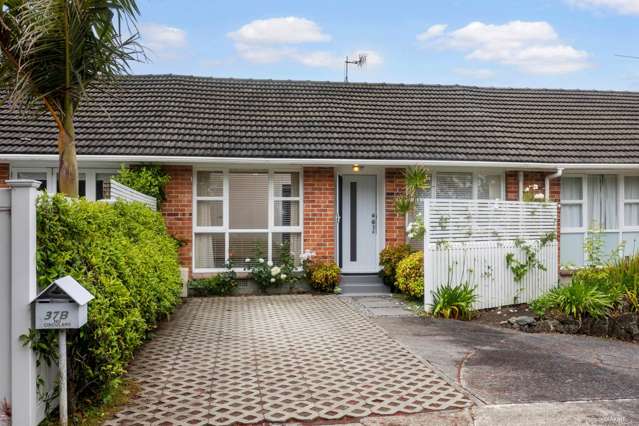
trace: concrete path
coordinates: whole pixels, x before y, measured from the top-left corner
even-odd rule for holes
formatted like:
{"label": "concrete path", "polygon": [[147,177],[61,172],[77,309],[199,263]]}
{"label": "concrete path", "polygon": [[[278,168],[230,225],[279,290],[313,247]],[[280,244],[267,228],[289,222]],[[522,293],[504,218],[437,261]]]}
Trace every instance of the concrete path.
{"label": "concrete path", "polygon": [[142,393],[106,424],[147,425],[187,425],[204,424],[221,425],[313,421],[317,423],[350,420],[380,415],[391,416],[425,412],[457,411],[473,405],[469,396],[434,372],[427,362],[412,353],[337,296],[291,296],[235,297],[190,299],[171,322],[160,329],[153,340],[145,345],[130,369],[130,376],[140,384]]}

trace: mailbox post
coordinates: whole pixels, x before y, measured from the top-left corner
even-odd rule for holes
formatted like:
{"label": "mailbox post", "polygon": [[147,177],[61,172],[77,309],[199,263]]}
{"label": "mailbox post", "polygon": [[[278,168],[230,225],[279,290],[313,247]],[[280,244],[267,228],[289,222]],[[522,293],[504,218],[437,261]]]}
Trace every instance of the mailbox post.
{"label": "mailbox post", "polygon": [[53,282],[38,295],[35,300],[35,317],[36,329],[51,330],[56,328],[59,332],[59,361],[60,383],[60,395],[59,400],[60,424],[64,426],[68,425],[67,401],[66,329],[80,329],[87,321],[87,303],[95,297],[71,276],[65,276]]}

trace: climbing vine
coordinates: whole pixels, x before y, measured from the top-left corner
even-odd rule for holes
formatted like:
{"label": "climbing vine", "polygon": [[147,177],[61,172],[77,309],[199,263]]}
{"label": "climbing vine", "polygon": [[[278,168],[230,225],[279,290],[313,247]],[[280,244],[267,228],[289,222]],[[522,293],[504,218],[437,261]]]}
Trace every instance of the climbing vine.
{"label": "climbing vine", "polygon": [[546,266],[539,261],[538,256],[539,251],[549,243],[556,240],[556,232],[550,232],[541,238],[536,245],[530,244],[520,239],[515,240],[515,247],[519,248],[524,253],[524,260],[522,261],[515,257],[515,254],[511,252],[507,253],[506,258],[506,263],[514,276],[515,282],[521,282],[528,272],[535,269],[546,271]]}

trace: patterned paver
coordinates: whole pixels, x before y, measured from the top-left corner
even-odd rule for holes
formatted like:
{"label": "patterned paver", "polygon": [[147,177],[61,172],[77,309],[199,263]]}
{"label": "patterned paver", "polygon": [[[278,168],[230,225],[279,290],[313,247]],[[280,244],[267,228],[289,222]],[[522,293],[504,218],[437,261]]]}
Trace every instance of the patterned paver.
{"label": "patterned paver", "polygon": [[155,338],[147,343],[131,367],[130,374],[141,385],[141,393],[106,424],[128,424],[188,425],[199,424],[226,425],[242,423],[301,421],[409,413],[467,407],[472,403],[465,395],[443,379],[419,358],[399,344],[381,329],[334,296],[292,296],[238,297],[190,299],[173,321],[159,330]]}

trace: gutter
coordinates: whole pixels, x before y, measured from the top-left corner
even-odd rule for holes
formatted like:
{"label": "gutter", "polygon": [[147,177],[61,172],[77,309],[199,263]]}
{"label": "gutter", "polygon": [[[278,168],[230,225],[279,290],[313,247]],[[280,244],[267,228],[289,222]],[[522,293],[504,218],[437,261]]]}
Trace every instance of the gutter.
{"label": "gutter", "polygon": [[564,168],[562,167],[558,167],[556,172],[552,174],[545,177],[545,186],[544,184],[545,192],[545,200],[549,201],[550,197],[550,180],[553,179],[561,177],[563,173]]}
{"label": "gutter", "polygon": [[[639,163],[548,163],[526,162],[481,161],[439,160],[396,160],[372,159],[290,158],[256,158],[234,157],[204,157],[143,155],[139,156],[125,155],[78,155],[78,161],[133,163],[193,164],[236,164],[311,165],[325,166],[361,164],[359,165],[399,166],[421,165],[427,167],[436,167],[440,166],[502,168],[521,170],[534,170],[541,171],[565,169],[578,170],[610,170],[633,169],[639,168]],[[58,154],[0,154],[0,161],[58,161]]]}

